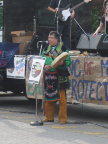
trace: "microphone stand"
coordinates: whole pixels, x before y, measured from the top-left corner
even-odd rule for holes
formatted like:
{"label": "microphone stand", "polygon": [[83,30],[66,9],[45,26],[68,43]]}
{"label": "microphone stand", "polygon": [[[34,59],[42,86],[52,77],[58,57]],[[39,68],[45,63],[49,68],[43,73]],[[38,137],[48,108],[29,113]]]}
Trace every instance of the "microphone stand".
{"label": "microphone stand", "polygon": [[62,0],[59,0],[56,13],[55,16],[56,18],[57,16],[57,33],[58,31],[58,11],[61,1]]}
{"label": "microphone stand", "polygon": [[41,44],[39,56],[41,56],[42,49],[43,45],[43,42],[41,42]]}
{"label": "microphone stand", "polygon": [[42,49],[43,47],[43,43],[49,44],[48,43],[48,41],[38,41],[37,44],[37,48],[39,48],[39,42],[41,44],[40,49],[39,56],[41,56]]}
{"label": "microphone stand", "polygon": [[104,32],[106,35],[106,0],[104,0],[105,12],[105,27]]}
{"label": "microphone stand", "polygon": [[42,126],[43,124],[42,120],[40,123],[38,120],[38,115],[37,110],[38,112],[38,108],[37,104],[38,106],[37,99],[37,87],[38,85],[36,83],[35,87],[36,85],[36,94],[35,98],[36,104],[36,121],[35,122],[31,122],[30,125],[33,126]]}
{"label": "microphone stand", "polygon": [[36,35],[36,17],[34,15],[33,24],[33,30]]}
{"label": "microphone stand", "polygon": [[70,51],[71,49],[71,43],[72,33],[71,35],[72,27],[72,18],[70,21]]}
{"label": "microphone stand", "polygon": [[58,31],[58,14],[57,16],[57,33]]}
{"label": "microphone stand", "polygon": [[89,42],[89,50],[90,48],[90,36],[88,35],[87,34],[83,29],[75,18],[73,18],[74,20],[83,32],[87,37]]}
{"label": "microphone stand", "polygon": [[74,19],[74,20],[80,28],[88,38],[89,41],[90,39],[88,34],[87,36],[87,34],[83,29],[75,18]]}

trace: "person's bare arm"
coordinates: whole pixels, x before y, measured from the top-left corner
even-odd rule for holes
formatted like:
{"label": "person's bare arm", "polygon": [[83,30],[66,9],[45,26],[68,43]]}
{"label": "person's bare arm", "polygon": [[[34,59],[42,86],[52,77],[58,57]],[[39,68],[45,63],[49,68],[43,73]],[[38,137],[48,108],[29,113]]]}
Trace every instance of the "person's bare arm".
{"label": "person's bare arm", "polygon": [[99,26],[93,35],[94,38],[103,28],[104,25],[101,21]]}
{"label": "person's bare arm", "polygon": [[73,10],[70,16],[71,19],[74,18],[75,14],[75,11]]}
{"label": "person's bare arm", "polygon": [[48,10],[54,13],[58,10],[56,9],[58,8],[54,9],[50,7],[48,7]]}

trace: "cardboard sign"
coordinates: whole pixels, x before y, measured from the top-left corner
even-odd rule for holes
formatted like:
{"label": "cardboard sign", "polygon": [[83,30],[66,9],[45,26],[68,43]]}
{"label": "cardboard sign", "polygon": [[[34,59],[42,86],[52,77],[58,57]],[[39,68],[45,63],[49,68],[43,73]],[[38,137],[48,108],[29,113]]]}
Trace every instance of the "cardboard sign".
{"label": "cardboard sign", "polygon": [[[25,78],[26,84],[26,93],[28,98],[32,98],[35,99],[36,91],[36,85],[33,83],[29,83],[29,77],[31,69],[34,56],[35,55],[28,55],[27,57],[26,72],[26,80]],[[43,95],[43,81],[42,76],[41,74],[39,85],[38,83],[37,90],[37,97],[38,99],[42,99]]]}
{"label": "cardboard sign", "polygon": [[[88,57],[72,56],[71,59],[72,59],[72,63],[70,67],[68,67],[68,69],[70,73],[69,79],[70,81],[70,87],[68,91],[67,89],[67,101],[70,102],[77,101],[75,102],[84,103],[91,103],[103,105],[108,105],[108,58],[102,57]],[[36,88],[35,90],[35,85],[31,84],[28,83],[28,79],[32,63],[33,57],[34,56],[29,56],[27,59],[26,79],[26,85],[27,97],[30,98],[35,98],[35,95],[34,95]],[[42,75],[41,77],[38,89],[38,98],[42,98],[43,94],[43,86]]]}
{"label": "cardboard sign", "polygon": [[69,80],[70,78],[70,85],[71,85],[69,90],[67,90],[68,101],[77,100],[75,101],[87,103],[92,103],[99,104],[108,105],[108,58],[102,57],[71,57],[72,61],[72,65],[68,68],[71,74]]}

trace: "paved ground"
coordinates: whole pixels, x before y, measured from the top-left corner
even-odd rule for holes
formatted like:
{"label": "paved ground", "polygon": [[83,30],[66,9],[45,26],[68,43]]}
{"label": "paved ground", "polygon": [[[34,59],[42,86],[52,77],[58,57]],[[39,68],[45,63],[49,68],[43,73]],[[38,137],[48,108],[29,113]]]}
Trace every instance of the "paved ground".
{"label": "paved ground", "polygon": [[[58,144],[108,144],[108,112],[107,107],[99,106],[95,106],[91,104],[75,105],[67,105],[68,111],[68,123],[64,125],[60,125],[58,122],[58,117],[57,119],[59,106],[60,105],[56,104],[55,115],[55,121],[53,122],[45,123],[41,126],[31,126],[30,123],[31,121],[36,122],[35,103],[31,103],[26,100],[25,97],[15,97],[14,99],[9,97],[4,97],[6,98],[0,97],[0,144],[45,144],[49,143],[53,144],[57,143]],[[38,120],[40,123],[40,119],[44,119],[43,113],[39,108]]]}
{"label": "paved ground", "polygon": [[[108,144],[108,129],[101,128],[101,127],[90,124],[84,125],[78,125],[68,124],[64,126],[58,125],[58,123],[54,123],[50,124],[49,123],[45,124],[42,126],[33,126],[29,125],[29,124],[11,120],[3,119],[0,118],[0,144],[45,144],[49,143],[54,144],[92,144]],[[94,132],[90,133],[89,130],[90,129],[94,129]],[[88,130],[87,132],[87,128],[88,126]]]}

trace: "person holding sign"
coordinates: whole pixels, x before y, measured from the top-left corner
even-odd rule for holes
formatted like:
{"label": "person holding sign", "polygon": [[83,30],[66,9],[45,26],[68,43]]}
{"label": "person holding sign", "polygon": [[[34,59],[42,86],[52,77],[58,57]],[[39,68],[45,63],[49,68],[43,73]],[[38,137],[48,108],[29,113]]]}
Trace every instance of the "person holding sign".
{"label": "person holding sign", "polygon": [[[55,31],[51,31],[49,34],[48,38],[49,44],[48,48],[45,48],[42,52],[42,57],[46,57],[46,59],[44,69],[44,77],[43,75],[44,81],[44,100],[46,101],[45,108],[45,114],[46,116],[43,122],[53,122],[54,120],[54,109],[55,101],[59,101],[59,116],[58,116],[60,125],[61,124],[63,124],[67,123],[67,114],[66,97],[66,89],[69,85],[69,78],[68,80],[69,73],[66,67],[71,65],[71,59],[66,48],[60,41],[60,35],[59,33]],[[60,59],[58,60],[57,61],[58,56]],[[64,54],[62,57],[62,53]],[[52,62],[56,62],[55,64]],[[53,63],[53,65],[51,64]],[[61,55],[61,58],[60,57]]]}

